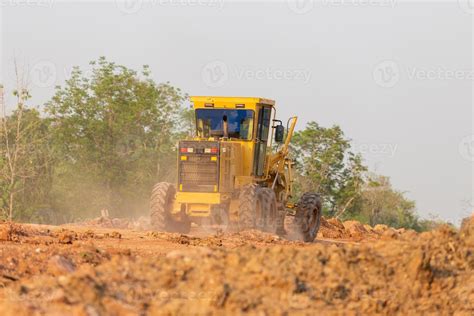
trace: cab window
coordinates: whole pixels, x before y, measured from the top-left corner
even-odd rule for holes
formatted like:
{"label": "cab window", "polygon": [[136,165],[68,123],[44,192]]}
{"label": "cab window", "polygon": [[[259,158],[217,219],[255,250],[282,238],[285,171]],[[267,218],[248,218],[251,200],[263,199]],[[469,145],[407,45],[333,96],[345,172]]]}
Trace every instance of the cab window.
{"label": "cab window", "polygon": [[267,145],[270,126],[271,114],[271,107],[261,107],[258,113],[257,138],[255,147],[254,164],[254,174],[257,176],[262,176],[264,173],[265,161],[267,150]]}
{"label": "cab window", "polygon": [[197,136],[205,138],[214,137],[220,138],[225,137],[237,139],[252,140],[253,126],[254,112],[251,110],[227,109],[196,109]]}

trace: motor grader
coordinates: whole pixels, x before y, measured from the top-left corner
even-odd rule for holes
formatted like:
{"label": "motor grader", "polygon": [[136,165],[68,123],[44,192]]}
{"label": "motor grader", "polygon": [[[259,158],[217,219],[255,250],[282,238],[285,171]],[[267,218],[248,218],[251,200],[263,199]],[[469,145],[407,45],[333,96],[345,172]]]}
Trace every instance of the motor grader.
{"label": "motor grader", "polygon": [[179,141],[177,151],[178,178],[176,185],[162,182],[156,184],[153,189],[150,203],[151,213],[151,223],[154,228],[161,231],[189,232],[192,222],[198,225],[227,224],[234,230],[257,229],[282,235],[286,234],[285,227],[285,215],[295,215],[292,229],[296,229],[304,241],[310,242],[315,239],[320,225],[321,213],[321,199],[316,193],[304,193],[297,203],[291,203],[292,191],[292,169],[293,163],[289,155],[289,147],[298,117],[292,117],[287,121],[286,130],[281,120],[276,119],[275,101],[267,99],[252,97],[223,97],[197,96],[191,98],[195,112],[195,137]]}

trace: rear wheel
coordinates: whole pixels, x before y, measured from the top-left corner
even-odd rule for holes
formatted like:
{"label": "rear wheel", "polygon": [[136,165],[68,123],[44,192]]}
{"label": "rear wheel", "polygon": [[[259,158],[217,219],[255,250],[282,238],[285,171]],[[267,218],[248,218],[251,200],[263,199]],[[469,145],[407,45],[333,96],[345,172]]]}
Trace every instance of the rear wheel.
{"label": "rear wheel", "polygon": [[315,193],[304,193],[297,205],[296,213],[295,218],[295,223],[305,242],[312,242],[316,237],[320,226],[321,220],[322,206],[321,199],[319,195]]}
{"label": "rear wheel", "polygon": [[191,222],[183,210],[181,213],[181,219],[179,220],[174,219],[171,213],[176,192],[175,188],[172,184],[164,182],[156,184],[153,189],[150,202],[150,214],[151,224],[153,228],[162,231],[172,232],[189,233],[191,226]]}

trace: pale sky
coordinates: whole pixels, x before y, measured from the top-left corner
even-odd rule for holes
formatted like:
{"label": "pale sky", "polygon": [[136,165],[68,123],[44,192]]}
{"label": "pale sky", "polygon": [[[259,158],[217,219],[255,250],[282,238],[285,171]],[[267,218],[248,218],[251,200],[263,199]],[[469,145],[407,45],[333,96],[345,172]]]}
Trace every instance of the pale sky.
{"label": "pale sky", "polygon": [[62,84],[75,64],[87,70],[88,61],[104,56],[111,60],[137,70],[144,64],[150,65],[156,82],[168,81],[191,95],[228,95],[259,96],[277,100],[279,117],[285,120],[292,115],[300,116],[299,128],[314,120],[324,126],[340,125],[372,170],[391,177],[393,185],[416,201],[419,214],[424,217],[431,213],[457,224],[474,209],[472,185],[474,153],[473,110],[473,30],[474,4],[472,0],[432,1],[415,2],[399,0],[319,0],[244,2],[217,0],[167,0],[110,2],[68,2],[56,0],[1,0],[1,60],[0,79],[8,90],[13,85],[12,65],[15,57],[21,65],[26,65],[34,104],[41,106],[54,93],[54,85]]}

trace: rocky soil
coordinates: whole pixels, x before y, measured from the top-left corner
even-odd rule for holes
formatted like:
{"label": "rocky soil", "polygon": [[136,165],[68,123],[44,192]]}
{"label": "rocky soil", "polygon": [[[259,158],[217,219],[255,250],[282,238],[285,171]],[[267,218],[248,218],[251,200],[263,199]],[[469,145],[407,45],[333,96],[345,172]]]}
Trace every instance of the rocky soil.
{"label": "rocky soil", "polygon": [[146,220],[134,221],[111,219],[102,217],[85,223],[61,226],[30,225],[5,222],[0,224],[0,315],[110,315],[241,314],[246,313],[262,315],[317,314],[337,315],[382,314],[439,314],[474,315],[474,216],[466,220],[459,232],[445,226],[431,232],[419,234],[412,231],[396,230],[383,226],[369,227],[356,222],[341,222],[334,219],[323,220],[318,240],[310,245],[255,231],[232,233],[201,231],[195,227],[190,235],[159,233],[149,230]]}

